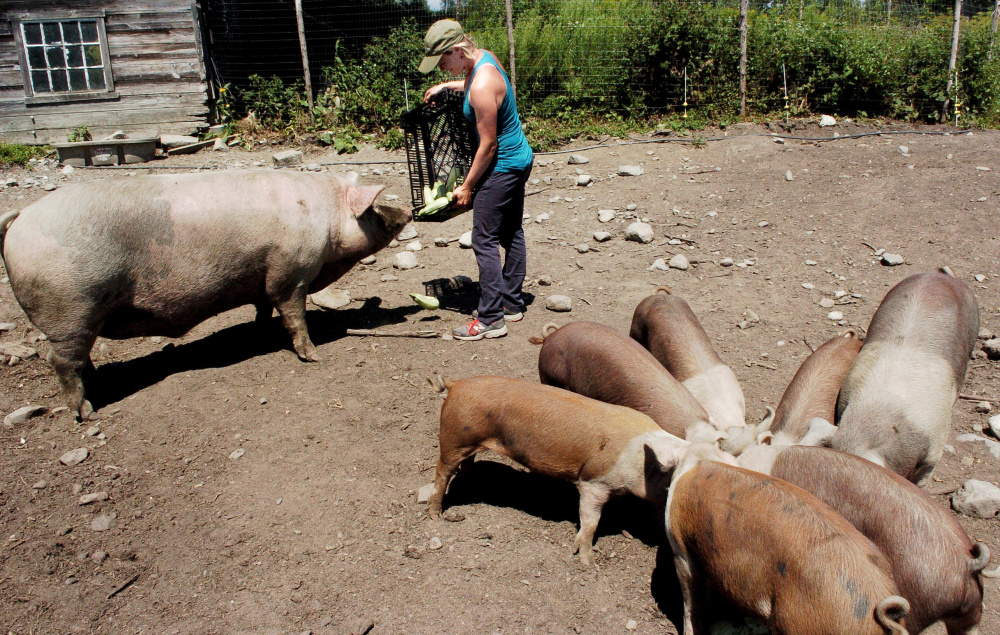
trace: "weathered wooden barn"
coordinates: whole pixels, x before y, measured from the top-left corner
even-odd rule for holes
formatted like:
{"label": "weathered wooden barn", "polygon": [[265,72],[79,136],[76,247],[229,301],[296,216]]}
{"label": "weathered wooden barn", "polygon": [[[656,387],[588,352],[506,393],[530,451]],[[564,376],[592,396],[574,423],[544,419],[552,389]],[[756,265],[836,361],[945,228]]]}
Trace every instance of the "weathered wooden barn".
{"label": "weathered wooden barn", "polygon": [[72,131],[83,125],[97,138],[121,129],[131,137],[176,133],[188,134],[208,125],[209,95],[201,27],[196,0],[4,0],[0,7],[0,141],[24,143],[64,142]]}

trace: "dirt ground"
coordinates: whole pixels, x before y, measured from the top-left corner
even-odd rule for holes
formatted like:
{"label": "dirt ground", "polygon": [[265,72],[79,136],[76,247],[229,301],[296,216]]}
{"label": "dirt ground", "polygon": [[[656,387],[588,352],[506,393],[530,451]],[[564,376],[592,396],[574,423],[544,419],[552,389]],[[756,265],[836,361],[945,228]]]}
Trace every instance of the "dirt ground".
{"label": "dirt ground", "polygon": [[[584,569],[570,551],[578,519],[575,487],[527,473],[489,455],[456,480],[444,504],[465,517],[461,522],[430,520],[415,491],[433,478],[440,398],[424,380],[436,372],[451,379],[491,373],[537,381],[537,348],[526,341],[548,321],[593,320],[627,332],[633,309],[657,285],[666,284],[689,302],[742,384],[753,423],[777,400],[808,351],[843,329],[818,302],[845,290],[840,306],[847,324],[865,327],[888,289],[908,275],[948,264],[977,294],[983,326],[1000,332],[1000,214],[1000,134],[875,136],[825,143],[765,138],[765,127],[747,125],[707,134],[726,137],[700,148],[678,143],[638,143],[585,150],[588,165],[567,165],[568,154],[538,156],[526,202],[530,308],[505,338],[476,342],[346,336],[345,328],[445,331],[470,319],[475,293],[446,295],[440,312],[423,311],[408,298],[457,275],[478,277],[472,250],[434,247],[435,237],[455,238],[471,227],[470,213],[441,224],[419,223],[419,269],[393,270],[393,247],[379,254],[375,265],[356,267],[338,283],[355,301],[336,312],[309,307],[310,332],[324,360],[316,365],[299,362],[276,318],[268,331],[253,327],[251,306],[220,315],[179,339],[99,340],[93,351],[95,420],[76,423],[62,406],[54,374],[38,357],[0,368],[0,415],[32,403],[50,412],[0,433],[0,626],[11,633],[360,633],[475,633],[674,633],[680,602],[657,514],[645,503],[624,497],[607,506],[596,542],[595,567]],[[987,421],[970,400],[956,402],[951,444],[928,489],[940,493],[973,478],[998,483],[998,461],[982,443],[958,443],[953,437]],[[22,183],[0,191],[0,213],[23,207],[46,193],[24,181],[45,176],[53,183],[141,176],[146,170],[78,170],[67,176],[50,167],[0,172]],[[154,164],[180,171],[209,167],[269,169],[271,149],[175,157]],[[5,276],[0,276],[0,321],[17,323],[0,341],[32,343],[39,335],[17,306]],[[409,199],[405,163],[360,165],[363,183],[387,183],[387,192]],[[997,362],[972,360],[964,393],[1000,398]],[[310,148],[304,162],[401,161],[404,155],[367,148],[348,158]],[[971,536],[1000,554],[998,521],[959,518]],[[987,579],[982,634],[1000,634],[998,582]],[[648,245],[623,241],[624,228],[636,217],[649,220],[657,239]],[[809,123],[792,134],[821,137],[871,131],[851,124],[821,129]],[[680,253],[697,262],[687,271],[649,269],[654,260]],[[573,312],[558,315],[544,308],[551,293],[571,296]],[[904,256],[904,266],[884,267],[865,244]],[[88,447],[91,456],[73,468],[58,462],[63,452]],[[641,177],[611,177],[624,164],[643,165]],[[109,499],[81,507],[79,496],[104,491]],[[574,186],[578,168],[595,179],[590,187]],[[598,223],[598,209],[617,209],[615,221]],[[105,532],[91,529],[99,515],[113,520]],[[599,245],[591,234],[601,229],[615,235]],[[761,322],[737,328],[749,309]]]}

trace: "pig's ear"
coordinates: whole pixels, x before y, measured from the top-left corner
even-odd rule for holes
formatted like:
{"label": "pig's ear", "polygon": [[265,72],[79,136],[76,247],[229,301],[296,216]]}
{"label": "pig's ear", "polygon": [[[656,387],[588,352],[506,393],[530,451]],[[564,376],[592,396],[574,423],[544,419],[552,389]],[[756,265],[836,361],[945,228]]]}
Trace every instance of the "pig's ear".
{"label": "pig's ear", "polygon": [[761,431],[769,430],[775,416],[775,409],[770,406],[766,406],[766,413],[761,422],[757,426],[756,430]]}
{"label": "pig's ear", "polygon": [[347,173],[344,178],[352,185],[357,185],[359,176],[357,172],[352,170]]}
{"label": "pig's ear", "polygon": [[357,217],[361,215],[372,206],[379,193],[383,190],[385,186],[374,186],[356,187],[350,184],[347,188],[347,204],[350,211]]}

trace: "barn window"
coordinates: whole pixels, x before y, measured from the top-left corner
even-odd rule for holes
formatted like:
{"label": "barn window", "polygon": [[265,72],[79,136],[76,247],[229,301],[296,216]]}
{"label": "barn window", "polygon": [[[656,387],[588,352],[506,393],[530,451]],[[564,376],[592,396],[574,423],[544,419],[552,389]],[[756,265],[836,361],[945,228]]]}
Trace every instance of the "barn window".
{"label": "barn window", "polygon": [[107,99],[114,90],[103,17],[75,17],[71,19],[52,19],[38,20],[26,18],[16,21],[15,35],[18,40],[26,93],[26,103],[47,103],[85,99]]}

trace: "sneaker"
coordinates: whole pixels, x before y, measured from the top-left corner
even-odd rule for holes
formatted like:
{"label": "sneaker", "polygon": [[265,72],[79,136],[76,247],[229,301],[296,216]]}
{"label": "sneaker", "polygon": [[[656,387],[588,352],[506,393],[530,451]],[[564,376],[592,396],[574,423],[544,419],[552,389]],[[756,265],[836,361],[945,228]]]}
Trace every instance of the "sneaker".
{"label": "sneaker", "polygon": [[482,323],[478,319],[474,319],[462,327],[457,328],[452,331],[453,338],[460,340],[479,340],[485,338],[489,339],[501,337],[507,335],[507,330],[503,318],[490,324]]}
{"label": "sneaker", "polygon": [[[523,311],[515,311],[506,307],[504,307],[503,311],[504,321],[518,322],[523,319]],[[474,309],[473,313],[473,317],[478,319],[478,311]]]}

